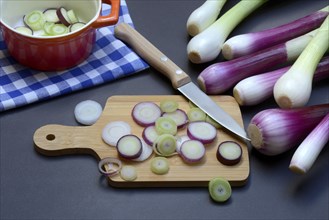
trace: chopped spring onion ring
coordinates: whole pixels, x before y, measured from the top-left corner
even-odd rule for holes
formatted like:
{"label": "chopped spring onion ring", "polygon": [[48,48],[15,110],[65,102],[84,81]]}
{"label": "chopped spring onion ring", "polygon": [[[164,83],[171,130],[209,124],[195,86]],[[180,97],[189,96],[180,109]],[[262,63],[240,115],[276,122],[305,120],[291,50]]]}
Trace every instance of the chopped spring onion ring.
{"label": "chopped spring onion ring", "polygon": [[37,31],[42,29],[44,24],[45,24],[46,20],[44,14],[42,12],[38,10],[34,10],[25,16],[24,17],[23,19],[25,24],[29,27],[34,31]]}
{"label": "chopped spring onion ring", "polygon": [[242,156],[242,149],[240,145],[237,142],[233,141],[224,141],[226,142],[222,142],[218,147],[216,155],[217,160],[221,163],[225,165],[234,165],[238,164],[241,160]]}
{"label": "chopped spring onion ring", "polygon": [[189,60],[194,63],[203,63],[214,60],[219,54],[221,50],[222,45],[228,36],[237,25],[250,14],[255,10],[268,1],[266,0],[252,0],[254,1],[246,0],[241,0],[233,7],[223,15],[215,22],[199,34],[193,37],[190,41],[187,46],[187,51]]}
{"label": "chopped spring onion ring", "polygon": [[190,139],[187,135],[184,135],[176,137],[176,150],[179,154],[180,153],[180,149],[182,145],[185,141],[190,140]]}
{"label": "chopped spring onion ring", "polygon": [[57,9],[55,8],[49,8],[43,11],[43,12],[46,22],[56,23],[59,22],[59,19],[57,15],[57,11],[56,13]]}
{"label": "chopped spring onion ring", "polygon": [[168,117],[175,121],[176,124],[178,129],[185,127],[188,122],[188,117],[184,110],[178,109],[173,112],[164,113],[162,116],[163,117]]}
{"label": "chopped spring onion ring", "polygon": [[200,121],[205,121],[207,116],[206,113],[199,108],[197,107],[192,107],[194,108],[190,108],[187,113],[188,118],[189,122]]}
{"label": "chopped spring onion ring", "polygon": [[247,130],[248,135],[251,140],[252,146],[261,153],[267,155],[277,155],[287,151],[301,142],[317,125],[329,111],[329,104],[318,105],[289,109],[283,109],[277,108],[264,110],[256,114],[251,120]]}
{"label": "chopped spring onion ring", "polygon": [[14,29],[20,33],[27,35],[33,35],[33,30],[31,28],[23,26],[18,26],[20,27],[17,27]]}
{"label": "chopped spring onion ring", "polygon": [[55,36],[62,35],[66,33],[68,33],[69,29],[64,25],[62,24],[55,24],[51,26],[50,29],[50,35]]}
{"label": "chopped spring onion ring", "polygon": [[200,33],[216,21],[221,10],[226,1],[227,0],[217,0],[215,1],[211,0],[207,0],[199,7],[192,12],[189,17],[186,24],[189,35],[194,36]]}
{"label": "chopped spring onion ring", "polygon": [[155,152],[156,153],[161,156],[165,156],[166,157],[174,155],[176,151],[176,139],[173,135],[169,134],[163,134],[159,136],[154,143],[153,148]]}
{"label": "chopped spring onion ring", "polygon": [[266,48],[273,46],[277,44],[282,43],[297,37],[315,29],[320,27],[322,23],[329,14],[329,6],[328,6],[320,10],[312,13],[306,16],[285,24],[269,29],[257,32],[249,33],[235,36],[229,39],[224,43],[222,51],[224,58],[230,60],[239,57],[247,55]]}
{"label": "chopped spring onion ring", "polygon": [[159,135],[164,134],[168,134],[175,135],[177,132],[177,125],[174,120],[168,117],[161,117],[156,120],[155,125],[156,130]]}
{"label": "chopped spring onion ring", "polygon": [[258,74],[273,68],[273,66],[296,60],[317,32],[317,29],[309,33],[281,44],[256,52],[252,54],[228,61],[215,63],[209,66],[201,72],[198,78],[199,87],[208,94],[221,94],[231,88],[241,80],[247,77]]}
{"label": "chopped spring onion ring", "polygon": [[139,158],[142,153],[143,148],[141,140],[135,135],[129,134],[124,136],[119,139],[116,146],[118,153],[119,156],[126,159],[135,159]]}
{"label": "chopped spring onion ring", "polygon": [[63,7],[61,7],[57,9],[56,13],[61,23],[68,27],[70,24],[70,20],[67,14],[67,10]]}
{"label": "chopped spring onion ring", "polygon": [[325,20],[314,37],[288,71],[282,76],[278,80],[275,84],[273,91],[275,99],[278,105],[282,108],[288,108],[301,107],[305,105],[308,101],[311,95],[312,89],[312,84],[313,76],[315,72],[317,66],[323,56],[329,47],[329,15]]}
{"label": "chopped spring onion ring", "polygon": [[187,130],[187,134],[191,140],[197,140],[203,143],[204,144],[208,144],[213,142],[217,136],[217,132],[216,128],[212,125],[206,122],[192,122],[188,124]]}
{"label": "chopped spring onion ring", "polygon": [[153,151],[153,147],[149,145],[142,139],[141,138],[142,146],[142,152],[140,156],[137,158],[132,160],[135,161],[141,162],[146,160],[152,155]]}
{"label": "chopped spring onion ring", "polygon": [[156,120],[161,116],[161,109],[155,103],[151,102],[138,102],[134,107],[132,111],[132,116],[134,121],[141,126],[145,127],[147,126],[154,125]]}
{"label": "chopped spring onion ring", "polygon": [[151,171],[156,174],[161,175],[168,173],[168,172],[170,168],[169,162],[167,158],[163,157],[154,157],[151,162]]}
{"label": "chopped spring onion ring", "polygon": [[122,167],[120,171],[120,175],[123,180],[128,181],[134,181],[137,177],[137,171],[135,167],[130,165],[126,165]]}
{"label": "chopped spring onion ring", "polygon": [[327,114],[322,120],[312,131],[304,140],[298,147],[294,154],[292,158],[289,166],[290,170],[296,173],[304,174],[308,172],[308,171],[312,166],[322,150],[329,141],[329,114]]}
{"label": "chopped spring onion ring", "polygon": [[73,24],[69,26],[69,31],[72,32],[80,29],[85,26],[85,23],[81,22],[76,22],[78,23],[73,23]]}
{"label": "chopped spring onion ring", "polygon": [[95,123],[99,118],[101,115],[103,110],[101,105],[97,102],[92,100],[86,100],[77,104],[74,110],[74,114],[77,121],[82,124],[87,125],[91,125]]}
{"label": "chopped spring onion ring", "polygon": [[204,146],[203,143],[197,140],[187,140],[182,143],[182,144],[179,151],[179,155],[182,157],[185,162],[189,163],[193,163],[200,162],[205,155],[205,153],[206,151]]}
{"label": "chopped spring onion ring", "polygon": [[68,11],[67,12],[67,17],[69,18],[70,24],[73,24],[79,22],[79,20],[76,15],[74,11],[72,9]]}
{"label": "chopped spring onion ring", "polygon": [[173,100],[164,100],[160,102],[160,108],[162,111],[163,112],[168,113],[173,112],[177,110],[179,105],[177,104],[179,103]]}
{"label": "chopped spring onion ring", "polygon": [[47,35],[52,35],[52,30],[51,29],[54,24],[55,26],[55,23],[51,22],[46,22],[43,27],[43,29]]}
{"label": "chopped spring onion ring", "polygon": [[155,141],[158,137],[159,136],[156,130],[154,125],[150,125],[152,126],[145,127],[142,133],[142,137],[143,139],[147,144],[152,146],[153,145]]}
{"label": "chopped spring onion ring", "polygon": [[[289,66],[280,69],[249,77],[242,80],[234,87],[233,92],[234,97],[238,103],[242,106],[249,106],[258,104],[273,96],[273,89],[276,82],[286,71],[288,71],[291,66]],[[324,79],[329,78],[329,55],[328,57],[323,58],[317,67],[314,77],[313,81],[317,82]]]}
{"label": "chopped spring onion ring", "polygon": [[[108,157],[103,159],[98,163],[98,168],[101,173],[105,175],[110,177],[115,175],[119,173],[122,167],[122,163],[119,159],[115,158]],[[104,168],[103,168],[106,164],[105,171]]]}
{"label": "chopped spring onion ring", "polygon": [[208,187],[209,193],[212,199],[217,202],[224,202],[228,200],[231,197],[232,191],[230,184],[226,179],[219,177],[213,179],[209,182]]}
{"label": "chopped spring onion ring", "polygon": [[129,134],[131,134],[131,128],[129,124],[123,121],[115,121],[109,123],[103,128],[102,133],[102,138],[104,141],[105,142],[111,146],[116,146],[119,139],[123,136]]}

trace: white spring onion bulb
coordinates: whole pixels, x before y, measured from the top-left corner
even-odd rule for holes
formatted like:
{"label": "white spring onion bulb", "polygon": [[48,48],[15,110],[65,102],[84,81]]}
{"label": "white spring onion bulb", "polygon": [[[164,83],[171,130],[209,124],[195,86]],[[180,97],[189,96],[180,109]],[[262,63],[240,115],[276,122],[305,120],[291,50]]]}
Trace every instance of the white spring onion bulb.
{"label": "white spring onion bulb", "polygon": [[256,32],[248,33],[234,36],[229,39],[224,43],[222,51],[224,58],[228,60],[247,55],[266,48],[270,47],[297,37],[313,30],[320,27],[320,26],[329,14],[329,6],[326,6],[325,8],[293,21],[276,27]]}
{"label": "white spring onion bulb", "polygon": [[222,48],[223,43],[224,43],[228,36],[236,26],[250,14],[266,2],[269,0],[242,0],[233,7],[222,16],[215,22],[199,34],[193,37],[190,41],[187,46],[187,51],[189,60],[194,63],[204,63],[215,59],[219,54]]}
{"label": "white spring onion bulb", "polygon": [[[291,66],[280,68],[280,69],[248,77],[240,81],[233,89],[233,93],[234,97],[238,103],[242,106],[249,106],[258,104],[264,101],[269,98],[273,96],[273,88],[276,82]],[[329,78],[329,56],[323,58],[317,67],[314,77],[313,82],[317,82],[321,80]]]}
{"label": "white spring onion bulb", "polygon": [[261,153],[267,155],[277,155],[287,151],[301,143],[306,137],[317,125],[329,111],[329,102],[328,104],[324,104],[291,109],[285,109],[277,108],[264,110],[256,114],[251,120],[247,130],[252,146]]}
{"label": "white spring onion bulb", "polygon": [[316,34],[291,67],[284,75],[279,78],[274,87],[274,96],[277,103],[281,108],[291,108],[304,106],[308,101],[310,97],[312,88],[312,81],[315,70],[320,60],[323,56],[327,50],[329,46],[329,15],[327,17],[321,26]]}
{"label": "white spring onion bulb", "polygon": [[227,0],[206,0],[201,6],[193,11],[190,15],[187,21],[187,30],[189,34],[189,35],[194,36],[198,34],[215,22],[218,17],[221,10],[226,1]]}
{"label": "white spring onion bulb", "polygon": [[329,113],[323,119],[298,147],[293,156],[289,166],[290,170],[296,173],[305,174],[312,166],[329,139]]}

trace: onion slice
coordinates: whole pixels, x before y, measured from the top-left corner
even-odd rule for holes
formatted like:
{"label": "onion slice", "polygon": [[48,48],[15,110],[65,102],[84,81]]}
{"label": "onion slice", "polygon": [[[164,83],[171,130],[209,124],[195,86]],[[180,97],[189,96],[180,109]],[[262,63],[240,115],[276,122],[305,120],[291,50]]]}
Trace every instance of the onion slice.
{"label": "onion slice", "polygon": [[153,151],[153,147],[149,145],[142,139],[141,138],[142,146],[142,152],[140,156],[137,158],[132,160],[135,161],[141,162],[146,160],[152,155]]}
{"label": "onion slice", "polygon": [[180,129],[185,127],[188,122],[188,117],[186,113],[182,109],[178,109],[173,112],[168,112],[163,114],[162,117],[168,117],[175,121],[176,125],[177,125],[177,129]]}
{"label": "onion slice", "polygon": [[134,181],[137,177],[137,172],[136,168],[130,165],[126,165],[122,167],[120,171],[120,175],[123,180],[128,181]]}
{"label": "onion slice", "polygon": [[103,129],[102,132],[102,138],[104,141],[105,142],[111,146],[116,146],[119,139],[123,136],[131,133],[131,128],[129,124],[123,121],[116,121],[108,123]]}
{"label": "onion slice", "polygon": [[100,117],[103,110],[101,105],[97,102],[92,100],[86,100],[77,104],[74,110],[74,114],[77,121],[82,124],[87,125],[91,125],[95,123],[99,118]]}
{"label": "onion slice", "polygon": [[200,162],[204,156],[206,151],[204,146],[203,143],[197,140],[187,140],[185,141],[184,141],[180,148],[179,153],[185,162],[189,163],[193,163]]}
{"label": "onion slice", "polygon": [[213,142],[217,136],[217,131],[215,127],[209,123],[207,122],[190,122],[187,128],[187,135],[188,135],[190,139],[197,140],[198,140],[204,144],[208,144]]}
{"label": "onion slice", "polygon": [[134,107],[132,111],[132,116],[134,121],[139,125],[143,127],[148,127],[146,126],[154,125],[156,120],[161,116],[161,110],[159,106],[152,102],[138,102]]}
{"label": "onion slice", "polygon": [[229,166],[238,164],[241,160],[242,156],[242,149],[240,145],[237,142],[233,141],[224,141],[226,142],[222,142],[218,147],[216,155],[218,161],[223,164],[225,165],[229,165]]}
{"label": "onion slice", "polygon": [[[99,160],[98,167],[99,170],[103,175],[111,177],[119,173],[122,167],[122,163],[119,159],[110,157],[105,157],[107,158],[103,158],[100,162]],[[106,170],[105,171],[103,167],[106,165],[107,165],[108,169]]]}
{"label": "onion slice", "polygon": [[135,135],[129,134],[127,135],[125,135],[119,139],[116,146],[119,156],[126,159],[135,159],[139,158],[141,154],[143,149],[141,140]]}

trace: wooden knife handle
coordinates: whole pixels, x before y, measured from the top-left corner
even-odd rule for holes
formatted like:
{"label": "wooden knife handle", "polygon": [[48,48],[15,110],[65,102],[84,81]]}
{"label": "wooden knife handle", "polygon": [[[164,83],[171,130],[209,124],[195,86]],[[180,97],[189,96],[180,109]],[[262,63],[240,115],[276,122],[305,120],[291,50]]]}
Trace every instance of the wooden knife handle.
{"label": "wooden knife handle", "polygon": [[187,83],[191,82],[190,77],[173,62],[165,55],[151,43],[138,32],[129,25],[125,23],[119,23],[115,28],[115,36],[119,39],[129,44],[138,55],[140,56],[154,68],[163,74],[170,79],[172,84],[175,89]]}

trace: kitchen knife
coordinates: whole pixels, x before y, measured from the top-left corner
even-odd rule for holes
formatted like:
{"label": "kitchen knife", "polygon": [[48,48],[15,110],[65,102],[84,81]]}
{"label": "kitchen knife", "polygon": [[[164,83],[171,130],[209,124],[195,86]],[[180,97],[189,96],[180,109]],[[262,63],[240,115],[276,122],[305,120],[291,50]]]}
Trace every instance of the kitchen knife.
{"label": "kitchen knife", "polygon": [[115,28],[115,36],[130,45],[133,49],[139,55],[154,68],[170,79],[174,88],[178,90],[192,102],[225,128],[246,140],[250,140],[245,131],[231,116],[222,109],[207,95],[196,86],[188,75],[166,56],[138,32],[129,25],[125,23],[120,23]]}

